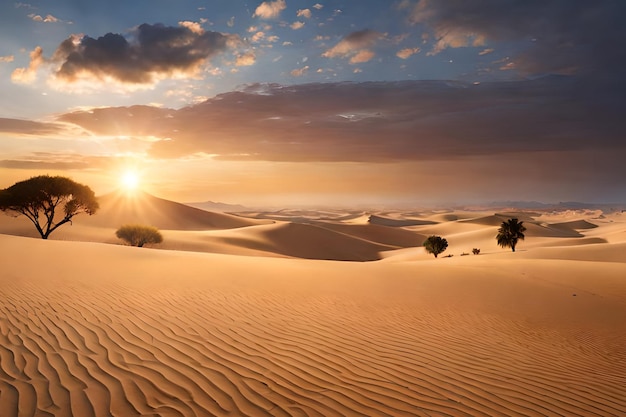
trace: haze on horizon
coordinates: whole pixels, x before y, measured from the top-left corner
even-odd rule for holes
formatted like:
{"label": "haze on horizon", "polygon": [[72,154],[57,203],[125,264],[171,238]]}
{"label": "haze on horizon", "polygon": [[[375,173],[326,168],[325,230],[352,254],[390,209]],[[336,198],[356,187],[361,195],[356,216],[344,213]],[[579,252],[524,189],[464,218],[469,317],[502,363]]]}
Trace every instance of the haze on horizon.
{"label": "haze on horizon", "polygon": [[161,197],[181,201],[211,200],[252,205],[429,205],[515,200],[611,202],[626,203],[625,85],[622,73],[626,58],[626,2],[606,0],[486,1],[373,0],[355,1],[210,1],[122,0],[73,2],[62,0],[55,2],[7,2],[0,5],[0,189],[34,175],[59,173],[89,185],[100,195],[115,190],[127,171],[137,172],[142,189]]}

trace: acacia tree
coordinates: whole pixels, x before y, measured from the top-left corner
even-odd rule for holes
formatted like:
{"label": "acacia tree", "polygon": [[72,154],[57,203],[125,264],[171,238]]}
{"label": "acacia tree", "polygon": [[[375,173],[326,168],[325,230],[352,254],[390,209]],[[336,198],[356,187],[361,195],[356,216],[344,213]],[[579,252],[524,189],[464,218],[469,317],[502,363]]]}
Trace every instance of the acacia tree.
{"label": "acacia tree", "polygon": [[80,213],[94,214],[99,207],[98,203],[93,191],[87,186],[75,182],[68,177],[42,175],[34,177],[27,180],[21,181],[8,188],[0,190],[0,210],[6,212],[14,212],[16,216],[23,215],[31,221],[43,239],[47,239],[52,232],[65,223],[71,222],[73,217]]}
{"label": "acacia tree", "polygon": [[439,236],[434,235],[428,237],[423,244],[427,252],[433,254],[436,259],[438,255],[446,250],[448,246],[448,243],[446,239]]}
{"label": "acacia tree", "polygon": [[116,232],[116,236],[125,241],[132,246],[142,247],[146,244],[154,244],[161,243],[163,240],[162,235],[156,227],[136,224],[129,224],[121,226]]}
{"label": "acacia tree", "polygon": [[525,236],[524,233],[526,230],[525,226],[523,225],[523,221],[519,221],[515,217],[503,222],[498,230],[498,233],[496,237],[498,245],[504,248],[509,246],[514,253],[518,240],[524,240]]}

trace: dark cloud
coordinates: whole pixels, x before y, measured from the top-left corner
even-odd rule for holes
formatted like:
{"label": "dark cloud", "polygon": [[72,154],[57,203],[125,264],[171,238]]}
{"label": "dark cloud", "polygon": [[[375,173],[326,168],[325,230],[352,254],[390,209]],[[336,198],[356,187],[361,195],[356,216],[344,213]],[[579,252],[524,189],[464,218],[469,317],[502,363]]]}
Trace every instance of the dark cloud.
{"label": "dark cloud", "polygon": [[620,72],[626,61],[626,27],[623,22],[626,15],[626,2],[615,0],[486,0],[479,1],[451,0],[441,1],[419,0],[412,9],[411,18],[414,23],[423,23],[433,30],[436,40],[434,52],[449,47],[473,45],[480,46],[486,41],[515,42],[521,53],[512,56],[512,60],[518,70],[525,74],[555,73],[564,74],[587,74],[599,77]]}
{"label": "dark cloud", "polygon": [[71,170],[95,170],[111,166],[119,158],[104,156],[91,156],[72,153],[44,152],[32,152],[32,153],[11,159],[0,160],[0,168],[32,170],[50,170],[54,171]]}
{"label": "dark cloud", "polygon": [[219,95],[203,103],[177,110],[141,106],[101,109],[64,115],[61,119],[102,135],[152,136],[162,140],[146,143],[145,151],[155,159],[168,159],[212,155],[221,161],[274,161],[277,178],[261,180],[283,188],[287,182],[308,189],[312,177],[323,183],[339,179],[347,194],[351,186],[362,191],[364,187],[376,194],[414,190],[432,194],[445,193],[461,200],[505,198],[587,199],[609,201],[624,199],[623,179],[626,175],[623,109],[626,105],[623,94],[592,88],[585,79],[563,76],[552,76],[526,81],[485,83],[477,85],[456,82],[426,81],[312,84],[290,86],[253,84],[242,90]]}
{"label": "dark cloud", "polygon": [[87,111],[76,111],[59,116],[59,121],[71,123],[78,125],[95,134],[103,135],[122,136],[148,136],[153,135],[160,136],[168,134],[167,127],[169,121],[176,112],[175,110],[165,109],[149,106],[136,105],[128,107],[102,108],[97,108]]}
{"label": "dark cloud", "polygon": [[232,35],[200,30],[192,25],[182,25],[178,27],[172,27],[159,24],[141,24],[128,39],[121,34],[109,33],[96,39],[85,35],[79,39],[74,36],[63,41],[53,55],[52,61],[59,63],[57,78],[67,82],[72,82],[87,75],[101,80],[111,78],[123,83],[145,84],[154,82],[155,78],[183,74],[194,74],[199,66],[212,57],[228,49]]}
{"label": "dark cloud", "polygon": [[156,157],[173,158],[198,153],[214,154],[219,158],[274,161],[362,161],[419,161],[519,153],[597,150],[611,152],[624,151],[622,109],[625,103],[623,97],[590,90],[581,80],[572,77],[552,76],[524,82],[470,84],[434,81],[313,84],[291,86],[271,85],[253,85],[244,90],[222,94],[203,103],[178,110],[158,109],[149,107],[113,108],[67,114],[61,117],[96,133],[110,135],[152,135],[165,140],[153,143],[150,152]]}
{"label": "dark cloud", "polygon": [[48,135],[62,132],[64,128],[54,123],[45,123],[27,120],[4,118],[0,118],[0,132],[7,133],[35,135]]}
{"label": "dark cloud", "polygon": [[24,169],[31,170],[35,169],[42,170],[76,170],[92,168],[91,164],[83,162],[58,162],[48,161],[26,160],[0,160],[0,168],[19,169]]}

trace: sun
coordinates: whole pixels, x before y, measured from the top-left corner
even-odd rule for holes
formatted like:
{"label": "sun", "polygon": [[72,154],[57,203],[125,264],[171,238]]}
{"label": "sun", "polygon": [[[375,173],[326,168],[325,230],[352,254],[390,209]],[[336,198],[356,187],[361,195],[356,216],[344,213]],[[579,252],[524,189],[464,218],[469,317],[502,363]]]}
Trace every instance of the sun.
{"label": "sun", "polygon": [[140,181],[138,173],[134,171],[128,171],[124,172],[120,178],[121,187],[128,191],[133,191],[137,189]]}

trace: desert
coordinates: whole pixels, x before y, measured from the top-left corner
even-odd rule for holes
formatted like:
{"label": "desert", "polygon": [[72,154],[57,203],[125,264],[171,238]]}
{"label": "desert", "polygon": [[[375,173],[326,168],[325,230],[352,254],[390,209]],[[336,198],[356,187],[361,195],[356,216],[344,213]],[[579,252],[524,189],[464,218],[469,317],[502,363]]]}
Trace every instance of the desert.
{"label": "desert", "polygon": [[[134,195],[113,194],[102,197],[100,213],[81,216],[42,241],[25,218],[0,217],[2,269],[0,289],[0,416],[78,416],[365,415],[398,416],[523,415],[616,416],[626,414],[626,222],[623,212],[605,213],[595,210],[491,212],[453,210],[364,212],[344,210],[292,210],[234,213],[209,212],[140,192]],[[137,216],[161,229],[164,243],[145,248],[124,246],[114,233],[120,222],[134,222]],[[524,220],[528,230],[516,253],[498,246],[494,237],[498,224],[512,214]],[[424,237],[435,233],[446,237],[451,246],[437,259],[422,248]],[[470,254],[473,247],[482,249],[478,255]]]}
{"label": "desert", "polygon": [[213,1],[209,0],[0,0],[0,417],[388,416],[393,417],[626,417],[626,81],[626,0],[314,0]]}

